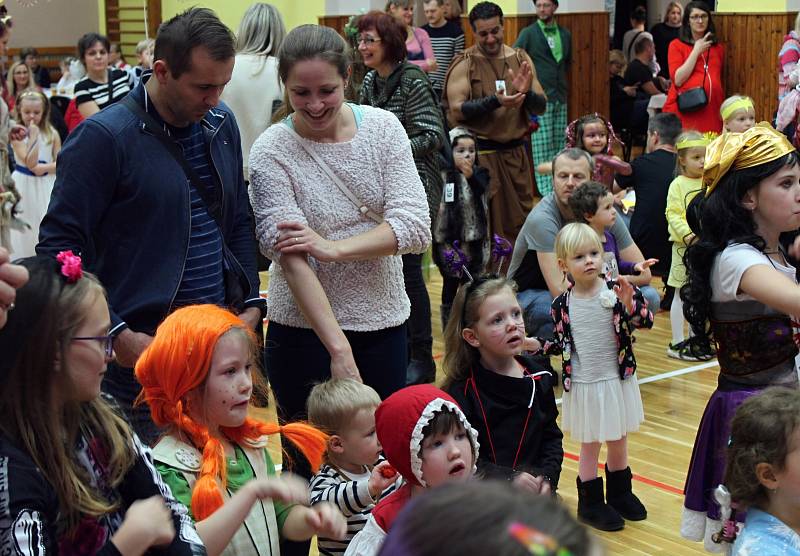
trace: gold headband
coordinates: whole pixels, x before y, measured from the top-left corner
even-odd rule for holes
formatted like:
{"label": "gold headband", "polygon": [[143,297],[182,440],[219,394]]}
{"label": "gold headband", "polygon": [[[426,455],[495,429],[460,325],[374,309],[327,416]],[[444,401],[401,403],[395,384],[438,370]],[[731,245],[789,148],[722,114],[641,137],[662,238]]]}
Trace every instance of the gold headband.
{"label": "gold headband", "polygon": [[680,141],[676,145],[676,149],[681,150],[686,149],[694,147],[707,147],[711,140],[705,137],[698,139],[688,139]]}
{"label": "gold headband", "polygon": [[751,99],[747,97],[736,100],[721,110],[721,116],[723,121],[727,121],[735,112],[741,110],[754,109],[753,103]]}
{"label": "gold headband", "polygon": [[743,133],[727,132],[722,134],[708,145],[705,157],[703,180],[706,196],[711,194],[719,182],[731,169],[736,170],[753,167],[776,160],[796,150],[784,135],[776,130],[767,122],[761,122]]}

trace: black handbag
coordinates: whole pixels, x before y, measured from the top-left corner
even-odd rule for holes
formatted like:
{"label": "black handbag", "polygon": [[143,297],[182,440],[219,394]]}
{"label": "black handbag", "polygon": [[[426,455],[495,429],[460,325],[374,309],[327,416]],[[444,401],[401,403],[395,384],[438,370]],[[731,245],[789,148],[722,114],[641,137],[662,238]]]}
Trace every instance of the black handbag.
{"label": "black handbag", "polygon": [[704,57],[704,75],[702,85],[698,87],[691,88],[677,94],[677,100],[678,108],[681,113],[688,113],[700,110],[707,105],[709,100],[705,88],[705,82],[708,75],[708,57]]}

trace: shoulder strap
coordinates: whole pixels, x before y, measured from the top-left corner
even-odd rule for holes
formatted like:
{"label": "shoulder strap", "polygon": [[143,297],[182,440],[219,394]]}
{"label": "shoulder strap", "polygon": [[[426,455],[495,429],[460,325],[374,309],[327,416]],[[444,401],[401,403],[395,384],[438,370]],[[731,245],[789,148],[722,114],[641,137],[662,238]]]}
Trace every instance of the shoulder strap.
{"label": "shoulder strap", "polygon": [[203,201],[208,213],[217,224],[221,230],[225,229],[222,225],[222,207],[218,192],[207,186],[188,163],[179,144],[174,141],[155,120],[152,116],[145,111],[133,98],[130,93],[120,101],[125,106],[134,114],[142,120],[146,129],[156,137],[173,157],[183,170],[186,176],[194,186]]}
{"label": "shoulder strap", "polygon": [[288,125],[284,124],[285,127],[294,138],[299,145],[306,151],[338,188],[359,211],[362,214],[379,224],[383,222],[383,218],[368,207],[353,194],[351,190],[335,175],[331,169],[311,146],[306,143],[294,129]]}
{"label": "shoulder strap", "polygon": [[632,59],[632,54],[637,38],[645,31],[638,31],[634,36],[629,45],[628,46],[628,50],[625,54],[627,59],[630,60]]}

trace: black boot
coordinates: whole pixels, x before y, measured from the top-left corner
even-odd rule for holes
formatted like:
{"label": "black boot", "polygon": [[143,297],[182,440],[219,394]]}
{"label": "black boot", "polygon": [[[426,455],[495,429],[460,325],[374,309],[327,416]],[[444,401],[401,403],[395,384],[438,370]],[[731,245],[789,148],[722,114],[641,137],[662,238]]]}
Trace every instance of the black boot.
{"label": "black boot", "polygon": [[643,520],[647,518],[647,511],[645,507],[638,498],[632,491],[632,475],[630,467],[617,471],[611,472],[606,465],[605,469],[607,484],[607,503],[615,509],[625,520],[638,521]]}
{"label": "black boot", "polygon": [[578,493],[578,516],[579,520],[595,528],[605,531],[617,531],[623,529],[625,524],[623,519],[615,509],[604,502],[603,479],[599,477],[585,483],[576,477]]}

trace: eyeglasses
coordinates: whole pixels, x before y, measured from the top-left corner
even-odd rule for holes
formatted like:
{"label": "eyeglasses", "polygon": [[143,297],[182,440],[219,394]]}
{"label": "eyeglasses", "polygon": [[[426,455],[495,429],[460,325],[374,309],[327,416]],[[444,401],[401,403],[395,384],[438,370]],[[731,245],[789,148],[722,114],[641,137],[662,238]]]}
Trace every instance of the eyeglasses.
{"label": "eyeglasses", "polygon": [[367,46],[370,46],[378,42],[382,42],[380,41],[383,39],[366,36],[364,37],[358,37],[358,44],[363,43]]}
{"label": "eyeglasses", "polygon": [[111,334],[103,336],[81,337],[74,337],[70,340],[75,341],[98,341],[100,344],[104,352],[106,358],[113,358],[113,341],[114,337]]}
{"label": "eyeglasses", "polygon": [[689,17],[690,20],[695,21],[701,21],[706,20],[710,17],[709,16],[708,14],[696,14],[698,15],[693,15]]}

